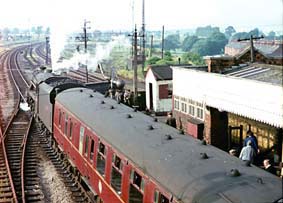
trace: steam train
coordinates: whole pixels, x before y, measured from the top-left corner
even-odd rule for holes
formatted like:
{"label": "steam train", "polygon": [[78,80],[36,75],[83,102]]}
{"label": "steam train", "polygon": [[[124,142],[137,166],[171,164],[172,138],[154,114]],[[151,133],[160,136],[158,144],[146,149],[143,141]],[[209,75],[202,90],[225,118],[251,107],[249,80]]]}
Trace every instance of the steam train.
{"label": "steam train", "polygon": [[66,77],[56,77],[48,73],[38,73],[31,89],[30,94],[34,101],[34,113],[47,130],[46,136],[51,136],[54,142],[65,155],[73,167],[79,172],[81,179],[94,195],[97,202],[112,203],[215,203],[282,202],[282,184],[281,179],[254,166],[247,166],[240,160],[210,145],[206,145],[200,141],[179,133],[179,131],[125,105],[110,98],[107,98],[99,92]]}

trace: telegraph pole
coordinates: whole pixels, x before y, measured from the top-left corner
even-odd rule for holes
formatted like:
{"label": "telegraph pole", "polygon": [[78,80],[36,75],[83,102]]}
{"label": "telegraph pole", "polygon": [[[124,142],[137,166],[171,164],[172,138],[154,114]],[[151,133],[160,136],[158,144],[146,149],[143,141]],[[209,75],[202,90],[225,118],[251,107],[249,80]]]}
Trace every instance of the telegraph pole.
{"label": "telegraph pole", "polygon": [[142,74],[144,73],[145,65],[145,41],[146,43],[145,37],[146,39],[145,32],[145,0],[143,0],[142,3]]}
{"label": "telegraph pole", "polygon": [[46,53],[45,64],[48,65],[48,61],[49,49],[49,38],[47,35],[46,40]]}
{"label": "telegraph pole", "polygon": [[134,98],[134,103],[136,106],[137,100],[137,93],[138,95],[137,90],[137,30],[135,26],[134,34],[133,39],[134,37],[134,56],[133,65],[134,73],[133,82]]}
{"label": "telegraph pole", "polygon": [[162,44],[161,42],[162,46],[161,50],[162,48],[161,53],[162,51],[161,56],[162,60],[164,56],[164,24],[162,27]]}
{"label": "telegraph pole", "polygon": [[[83,29],[84,37],[83,36],[84,40],[84,50],[85,56],[86,58],[87,50],[87,29],[90,29],[90,27],[87,27],[87,24],[91,22],[89,21],[84,20],[84,25]],[[85,64],[86,70],[86,83],[88,83],[88,70],[87,61],[87,57],[85,62],[87,63]]]}
{"label": "telegraph pole", "polygon": [[150,55],[148,56],[152,57],[153,47],[153,35],[151,35],[151,40],[150,51]]}
{"label": "telegraph pole", "polygon": [[263,35],[259,37],[253,37],[253,35],[250,35],[250,38],[246,38],[236,40],[238,41],[248,41],[249,39],[250,43],[250,53],[251,57],[250,62],[253,63],[254,61],[254,47],[253,40],[261,39],[265,37]]}

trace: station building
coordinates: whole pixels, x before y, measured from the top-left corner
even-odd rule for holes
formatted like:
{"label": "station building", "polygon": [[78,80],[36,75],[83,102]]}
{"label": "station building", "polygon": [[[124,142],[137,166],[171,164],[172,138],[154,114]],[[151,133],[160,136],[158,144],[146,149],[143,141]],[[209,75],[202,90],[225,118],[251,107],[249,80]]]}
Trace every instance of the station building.
{"label": "station building", "polygon": [[206,57],[207,70],[197,69],[192,69],[192,67],[172,67],[173,73],[173,115],[176,119],[178,128],[182,128],[187,134],[199,139],[204,139],[209,143],[217,147],[227,151],[232,148],[240,150],[247,131],[252,130],[258,140],[258,144],[261,151],[261,156],[272,158],[275,163],[283,162],[282,141],[283,118],[282,57],[278,56],[269,56],[256,49],[254,51],[254,63],[247,62],[251,57],[250,49],[246,49],[237,55],[233,56],[227,55]]}

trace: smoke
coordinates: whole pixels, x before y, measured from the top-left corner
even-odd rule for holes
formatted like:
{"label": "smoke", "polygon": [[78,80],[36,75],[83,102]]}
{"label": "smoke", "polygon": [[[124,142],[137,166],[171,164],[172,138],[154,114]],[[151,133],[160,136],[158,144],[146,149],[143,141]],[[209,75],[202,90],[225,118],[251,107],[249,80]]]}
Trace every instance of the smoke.
{"label": "smoke", "polygon": [[[80,28],[80,25],[75,23],[71,27],[64,19],[60,19],[59,23],[58,21],[57,21],[50,25],[50,45],[51,53],[52,69],[53,71],[57,71],[59,69],[65,68],[61,66],[63,65],[63,64],[60,63],[61,53],[64,49],[64,48],[67,43],[68,35],[73,32],[74,32],[74,27]],[[64,62],[64,64],[64,66],[70,65],[72,64],[71,62],[69,63]],[[70,26],[65,26],[68,25]]]}
{"label": "smoke", "polygon": [[110,56],[111,52],[113,48],[121,46],[128,49],[131,45],[129,38],[124,35],[114,36],[111,39],[108,43],[97,42],[95,48],[94,53],[92,56],[88,50],[88,53],[84,53],[84,49],[82,52],[78,52],[75,49],[73,56],[69,59],[65,59],[60,56],[67,42],[68,35],[71,34],[69,30],[64,30],[67,32],[62,32],[60,29],[60,32],[54,32],[57,33],[52,41],[52,36],[51,34],[50,41],[52,62],[52,66],[53,72],[60,72],[60,70],[66,71],[70,69],[79,69],[80,64],[87,65],[90,71],[95,71],[99,63],[100,63],[104,60],[107,60]]}
{"label": "smoke", "polygon": [[90,58],[88,58],[88,63],[89,69],[95,71],[97,67],[98,64],[105,60],[109,59],[111,52],[115,47],[123,46],[124,48],[128,48],[132,45],[131,44],[129,40],[125,35],[120,35],[118,36],[113,36],[110,42],[106,43],[107,44],[101,43],[99,43],[96,45],[95,54],[94,56],[90,56]]}

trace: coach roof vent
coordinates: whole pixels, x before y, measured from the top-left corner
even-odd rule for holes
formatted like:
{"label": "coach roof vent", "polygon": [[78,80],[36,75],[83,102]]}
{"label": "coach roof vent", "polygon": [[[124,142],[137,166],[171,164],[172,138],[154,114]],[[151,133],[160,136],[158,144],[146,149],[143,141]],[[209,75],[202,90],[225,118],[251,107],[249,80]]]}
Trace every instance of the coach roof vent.
{"label": "coach roof vent", "polygon": [[200,158],[203,159],[208,159],[209,158],[207,154],[205,153],[200,153]]}
{"label": "coach roof vent", "polygon": [[127,114],[127,118],[132,118],[132,115],[131,114]]}
{"label": "coach roof vent", "polygon": [[238,169],[231,169],[228,175],[232,177],[237,177],[241,175]]}
{"label": "coach roof vent", "polygon": [[91,94],[88,96],[91,98],[94,96]]}
{"label": "coach roof vent", "polygon": [[149,125],[148,128],[148,130],[153,130],[155,128],[151,125]]}
{"label": "coach roof vent", "polygon": [[105,101],[103,100],[102,99],[101,104],[105,104]]}
{"label": "coach roof vent", "polygon": [[116,108],[112,105],[111,104],[110,109],[114,109]]}
{"label": "coach roof vent", "polygon": [[207,145],[206,140],[203,139],[201,142],[202,145],[206,145],[206,143]]}
{"label": "coach roof vent", "polygon": [[80,89],[80,92],[83,92],[83,89]]}
{"label": "coach roof vent", "polygon": [[158,122],[158,119],[156,118],[154,118],[154,122]]}
{"label": "coach roof vent", "polygon": [[172,140],[173,138],[170,134],[166,134],[165,137],[166,140]]}

